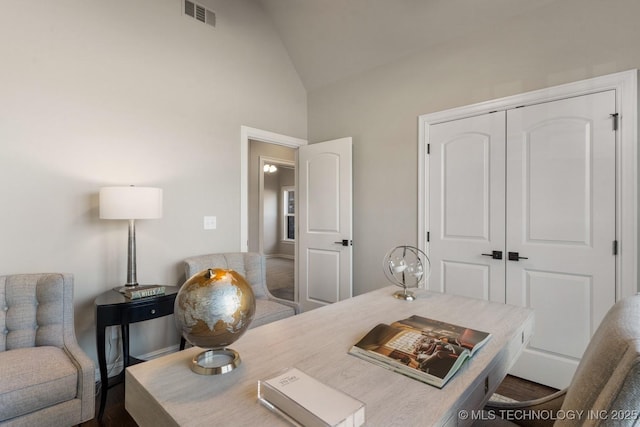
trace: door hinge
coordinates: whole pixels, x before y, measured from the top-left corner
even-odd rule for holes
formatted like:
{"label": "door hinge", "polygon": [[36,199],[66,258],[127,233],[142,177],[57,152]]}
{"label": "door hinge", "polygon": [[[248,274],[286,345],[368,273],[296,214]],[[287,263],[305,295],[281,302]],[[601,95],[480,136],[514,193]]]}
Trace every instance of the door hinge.
{"label": "door hinge", "polygon": [[430,154],[430,144],[431,143],[427,144],[427,154]]}
{"label": "door hinge", "polygon": [[617,255],[618,253],[618,242],[619,241],[615,240],[613,242],[613,255]]}
{"label": "door hinge", "polygon": [[427,242],[430,242],[430,232],[427,232],[426,239]]}
{"label": "door hinge", "polygon": [[614,120],[612,121],[613,127],[613,131],[617,131],[618,130],[618,126],[619,114],[617,113],[612,113],[614,114],[610,114],[610,117]]}

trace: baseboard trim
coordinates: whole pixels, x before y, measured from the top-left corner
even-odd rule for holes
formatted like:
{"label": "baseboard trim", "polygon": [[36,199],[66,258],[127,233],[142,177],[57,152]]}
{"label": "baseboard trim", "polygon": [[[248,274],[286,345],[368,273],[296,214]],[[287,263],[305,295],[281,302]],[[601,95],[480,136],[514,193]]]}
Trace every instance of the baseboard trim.
{"label": "baseboard trim", "polygon": [[295,258],[295,256],[294,255],[282,254],[265,254],[264,257],[267,258],[281,258],[294,260]]}

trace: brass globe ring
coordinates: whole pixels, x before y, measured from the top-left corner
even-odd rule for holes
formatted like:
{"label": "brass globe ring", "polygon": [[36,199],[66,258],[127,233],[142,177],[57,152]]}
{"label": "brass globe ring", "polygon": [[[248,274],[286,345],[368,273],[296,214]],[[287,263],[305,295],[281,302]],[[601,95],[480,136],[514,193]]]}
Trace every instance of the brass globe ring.
{"label": "brass globe ring", "polygon": [[199,374],[206,375],[215,375],[227,373],[239,366],[241,362],[239,353],[232,349],[228,348],[222,349],[211,349],[200,353],[192,358],[191,370]]}

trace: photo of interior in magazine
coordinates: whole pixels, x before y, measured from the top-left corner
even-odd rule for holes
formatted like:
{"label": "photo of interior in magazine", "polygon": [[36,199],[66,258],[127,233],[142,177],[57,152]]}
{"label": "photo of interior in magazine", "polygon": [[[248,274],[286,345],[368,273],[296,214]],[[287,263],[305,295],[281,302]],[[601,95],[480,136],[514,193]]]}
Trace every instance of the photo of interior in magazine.
{"label": "photo of interior in magazine", "polygon": [[406,319],[394,322],[390,325],[380,324],[375,327],[350,349],[349,353],[403,374],[438,387],[442,387],[468,358],[472,356],[490,337],[489,333],[484,332],[414,315]]}

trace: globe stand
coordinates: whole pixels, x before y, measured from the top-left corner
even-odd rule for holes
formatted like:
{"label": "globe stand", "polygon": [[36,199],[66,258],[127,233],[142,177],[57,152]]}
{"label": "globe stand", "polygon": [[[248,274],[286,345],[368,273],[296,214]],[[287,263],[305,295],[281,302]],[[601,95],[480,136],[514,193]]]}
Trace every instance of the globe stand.
{"label": "globe stand", "polygon": [[393,296],[397,299],[399,299],[407,301],[414,301],[416,298],[413,292],[407,291],[406,287],[403,291],[398,291],[393,294]]}
{"label": "globe stand", "polygon": [[238,351],[228,348],[223,349],[213,349],[204,351],[193,357],[191,365],[191,370],[196,373],[203,375],[217,375],[227,373],[239,366],[241,362]]}

